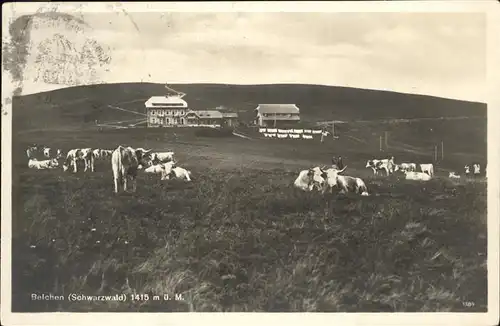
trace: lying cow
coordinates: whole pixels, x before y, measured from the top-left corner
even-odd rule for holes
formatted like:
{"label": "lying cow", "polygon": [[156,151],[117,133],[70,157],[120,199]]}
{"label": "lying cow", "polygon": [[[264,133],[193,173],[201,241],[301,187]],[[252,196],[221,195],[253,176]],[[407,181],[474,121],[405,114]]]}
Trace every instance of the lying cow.
{"label": "lying cow", "polygon": [[165,171],[165,167],[164,164],[156,164],[150,166],[143,171],[146,173],[157,174],[161,174]]}
{"label": "lying cow", "polygon": [[322,190],[324,186],[325,182],[324,173],[319,173],[314,169],[309,169],[307,170],[302,170],[299,175],[294,182],[295,187],[304,191],[312,191],[316,188],[318,190]]}
{"label": "lying cow", "polygon": [[73,149],[68,152],[65,160],[63,164],[63,171],[67,171],[70,166],[73,166],[73,172],[77,174],[78,168],[78,162],[83,161],[85,166],[83,171],[86,172],[90,168],[93,173],[95,171],[94,164],[94,157],[93,152],[91,148],[86,148],[82,149]]}
{"label": "lying cow", "polygon": [[35,169],[39,170],[46,169],[54,169],[58,167],[59,165],[58,161],[54,157],[54,159],[38,161],[37,159],[29,159],[28,166],[31,169]]}
{"label": "lying cow", "polygon": [[120,145],[112,152],[111,160],[114,182],[114,189],[115,193],[118,193],[118,186],[123,184],[123,190],[128,191],[128,178],[132,183],[132,191],[136,192],[136,182],[137,172],[139,164],[146,166],[150,158],[150,154],[151,150],[146,150],[141,148],[137,149],[130,147],[124,147]]}
{"label": "lying cow", "polygon": [[434,171],[433,164],[431,163],[427,164],[419,164],[420,169],[422,173],[426,173],[427,174],[431,177],[435,176],[434,175]]}
{"label": "lying cow", "polygon": [[405,173],[405,179],[408,180],[429,181],[431,179],[431,177],[428,173],[420,172],[412,172],[408,171],[406,172]]}
{"label": "lying cow", "polygon": [[326,174],[326,187],[323,188],[323,194],[328,190],[332,192],[334,187],[338,187],[340,189],[340,193],[345,194],[349,192],[360,194],[363,196],[369,196],[366,185],[362,179],[357,177],[347,176],[341,175],[340,173],[344,172],[347,166],[345,166],[342,170],[338,170],[334,168],[323,170]]}
{"label": "lying cow", "polygon": [[164,170],[163,168],[161,180],[169,180],[173,178],[176,178],[182,180],[191,181],[191,172],[183,168],[176,166],[176,163],[173,162],[163,163]]}
{"label": "lying cow", "polygon": [[394,156],[389,159],[381,159],[383,160],[376,159],[368,160],[366,166],[364,167],[368,168],[372,168],[374,175],[377,175],[379,171],[383,171],[382,170],[386,171],[387,176],[389,176],[389,174],[394,172],[395,168],[394,160]]}
{"label": "lying cow", "polygon": [[462,178],[459,176],[461,175],[457,175],[456,172],[449,172],[449,178],[456,179]]}
{"label": "lying cow", "polygon": [[154,164],[172,162],[170,161],[174,161],[174,152],[155,152],[151,154],[151,159],[153,163]]}

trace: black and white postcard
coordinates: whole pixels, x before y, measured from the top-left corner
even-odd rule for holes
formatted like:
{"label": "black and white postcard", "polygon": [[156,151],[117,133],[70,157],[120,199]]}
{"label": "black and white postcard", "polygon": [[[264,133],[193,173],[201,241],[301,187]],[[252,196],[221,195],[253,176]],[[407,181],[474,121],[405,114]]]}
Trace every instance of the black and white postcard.
{"label": "black and white postcard", "polygon": [[499,140],[500,7],[496,1],[403,1],[285,2],[49,2],[4,4],[2,18],[2,284],[1,301],[2,325],[48,325],[134,323],[177,325],[244,324],[433,325],[496,325],[499,317]]}

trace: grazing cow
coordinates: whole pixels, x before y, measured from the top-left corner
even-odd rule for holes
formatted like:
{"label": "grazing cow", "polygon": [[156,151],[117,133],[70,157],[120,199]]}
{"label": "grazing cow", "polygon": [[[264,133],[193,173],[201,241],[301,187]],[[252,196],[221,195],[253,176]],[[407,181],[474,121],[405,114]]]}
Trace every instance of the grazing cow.
{"label": "grazing cow", "polygon": [[95,171],[94,166],[94,157],[93,152],[91,148],[85,148],[83,149],[73,149],[68,152],[65,160],[63,164],[63,171],[67,171],[70,166],[73,166],[73,173],[77,173],[78,168],[77,167],[79,161],[83,161],[85,165],[84,172],[85,172],[90,168],[93,173]]}
{"label": "grazing cow", "polygon": [[411,172],[415,172],[416,170],[416,163],[401,163],[396,165],[395,166],[395,171],[401,170],[399,171],[403,172],[409,171]]}
{"label": "grazing cow", "polygon": [[426,173],[427,174],[431,177],[435,176],[434,175],[434,171],[433,164],[431,163],[429,164],[419,164],[420,169],[422,173]]}
{"label": "grazing cow", "polygon": [[153,164],[164,163],[174,161],[174,152],[155,152],[151,154],[151,157]]}
{"label": "grazing cow", "polygon": [[368,160],[366,166],[364,167],[369,168],[373,170],[374,175],[378,175],[378,171],[385,170],[387,175],[387,176],[395,171],[394,157],[389,158],[391,159],[381,159],[383,160],[376,159]]}
{"label": "grazing cow", "polygon": [[410,180],[427,181],[431,179],[431,175],[427,173],[423,172],[412,172],[408,171],[406,172],[405,173],[405,178],[406,180]]}
{"label": "grazing cow", "polygon": [[323,188],[326,179],[322,175],[322,173],[318,173],[315,169],[309,169],[307,170],[302,170],[299,175],[294,182],[294,186],[304,191],[313,191],[315,187],[319,190]]}
{"label": "grazing cow", "polygon": [[467,176],[470,175],[470,167],[469,165],[465,165],[464,167],[464,171]]}
{"label": "grazing cow", "polygon": [[123,190],[128,191],[128,179],[131,179],[132,185],[132,191],[136,192],[136,182],[137,172],[139,164],[146,165],[148,160],[150,160],[150,154],[151,150],[146,150],[142,148],[136,149],[129,147],[124,147],[120,145],[113,152],[111,158],[111,162],[114,180],[114,189],[115,193],[118,193],[118,186],[123,184]]}
{"label": "grazing cow", "polygon": [[94,157],[94,159],[100,159],[101,157],[101,149],[94,149],[92,152],[92,153]]}
{"label": "grazing cow", "polygon": [[456,172],[449,172],[449,178],[455,179],[459,179],[460,177],[460,175],[457,175]]}
{"label": "grazing cow", "polygon": [[35,159],[29,159],[28,166],[31,169],[35,169],[39,170],[46,169],[53,169],[57,168],[59,164],[57,160],[58,159],[54,159],[39,161]]}
{"label": "grazing cow", "polygon": [[113,150],[98,149],[94,149],[92,152],[95,159],[105,159],[110,158],[113,151]]}

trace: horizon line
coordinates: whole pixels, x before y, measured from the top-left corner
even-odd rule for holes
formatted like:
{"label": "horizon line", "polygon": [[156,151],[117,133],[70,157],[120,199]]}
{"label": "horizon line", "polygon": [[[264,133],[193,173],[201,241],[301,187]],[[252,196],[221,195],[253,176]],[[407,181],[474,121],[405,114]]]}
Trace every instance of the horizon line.
{"label": "horizon line", "polygon": [[[47,88],[54,87],[51,89],[35,92],[23,93],[24,88],[20,95],[15,95],[12,97],[20,97],[41,94],[65,89],[81,87],[89,87],[103,85],[135,84],[144,84],[169,85],[215,85],[238,86],[261,86],[282,85],[286,85],[330,87],[340,88],[357,89],[361,90],[382,92],[409,95],[428,97],[456,101],[474,103],[483,104],[487,105],[487,102],[478,100],[470,100],[448,97],[419,93],[413,93],[383,89],[368,88],[349,86],[344,86],[324,84],[306,83],[292,83],[288,82],[278,83],[257,83],[259,84],[251,83],[246,84],[215,82],[177,82],[165,83],[149,81],[128,81],[124,82],[109,82],[75,85],[62,85],[46,84]],[[187,93],[186,96],[190,96]]]}

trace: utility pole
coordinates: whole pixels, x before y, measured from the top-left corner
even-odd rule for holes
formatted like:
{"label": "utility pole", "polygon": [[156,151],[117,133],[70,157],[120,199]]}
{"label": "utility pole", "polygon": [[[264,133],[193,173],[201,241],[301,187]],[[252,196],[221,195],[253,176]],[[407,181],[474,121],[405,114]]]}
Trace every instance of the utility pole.
{"label": "utility pole", "polygon": [[335,139],[335,135],[334,122],[332,124],[332,138]]}
{"label": "utility pole", "polygon": [[435,145],[434,148],[434,161],[437,162],[437,145]]}
{"label": "utility pole", "polygon": [[385,138],[385,147],[387,151],[388,148],[388,132],[386,131],[384,132]]}
{"label": "utility pole", "polygon": [[444,160],[444,143],[445,142],[441,141],[441,160]]}
{"label": "utility pole", "polygon": [[379,145],[380,143],[379,147],[381,152],[382,152],[382,136],[379,136]]}

